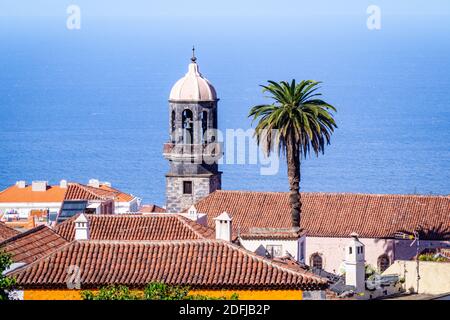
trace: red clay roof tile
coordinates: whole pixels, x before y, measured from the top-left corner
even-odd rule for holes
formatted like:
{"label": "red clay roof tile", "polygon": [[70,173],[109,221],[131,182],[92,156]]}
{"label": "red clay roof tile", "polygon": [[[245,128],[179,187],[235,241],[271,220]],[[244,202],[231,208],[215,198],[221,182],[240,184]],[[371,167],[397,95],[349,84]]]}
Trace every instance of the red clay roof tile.
{"label": "red clay roof tile", "polygon": [[[421,226],[424,231],[422,235],[424,239],[450,239],[450,196],[392,195],[331,193],[301,193],[302,209],[301,226],[309,236],[326,237],[348,237],[350,233],[355,232],[361,237],[376,238],[392,238],[398,230],[410,232]],[[226,211],[232,216],[234,235],[241,234],[252,235],[251,228],[276,228],[283,229],[291,227],[289,199],[289,193],[271,192],[226,191],[221,190],[211,194],[195,205],[198,211],[208,215],[208,224],[214,228],[214,218]]]}
{"label": "red clay roof tile", "polygon": [[57,234],[47,226],[42,225],[20,234],[14,236],[0,243],[0,248],[12,255],[13,262],[21,262],[30,263],[54,251],[63,245],[68,243],[67,241]]}
{"label": "red clay roof tile", "polygon": [[154,204],[150,204],[148,205],[142,205],[139,211],[139,212],[144,213],[165,213],[166,211],[165,209]]}
{"label": "red clay roof tile", "polygon": [[186,285],[194,289],[292,289],[315,290],[327,288],[327,280],[306,272],[300,272],[263,258],[228,242],[216,240],[193,240],[189,241],[136,241],[75,241],[62,247],[53,253],[25,267],[16,270],[8,274],[15,277],[20,287],[27,288],[65,288],[68,277],[67,269],[73,265],[78,266],[81,273],[81,289],[98,288],[105,285],[116,284],[126,285],[132,288],[143,288],[148,282],[161,281],[171,285]]}
{"label": "red clay roof tile", "polygon": [[[122,214],[120,215],[88,215],[87,216],[90,226],[90,236],[92,240],[180,240],[205,239],[214,238],[215,234],[215,230],[199,224],[187,218],[174,214],[161,214],[139,215]],[[74,221],[78,215],[56,226],[55,231],[64,238],[72,241],[74,238]]]}
{"label": "red clay roof tile", "polygon": [[20,234],[20,232],[8,226],[2,222],[0,222],[0,241],[3,241],[7,239],[16,235]]}
{"label": "red clay roof tile", "polygon": [[129,202],[135,198],[135,197],[129,194],[123,192],[108,185],[105,185],[103,184],[98,187],[103,190],[112,192],[116,193],[115,196],[115,200],[119,202]]}
{"label": "red clay roof tile", "polygon": [[118,192],[110,191],[106,190],[76,183],[70,183],[67,188],[67,192],[65,193],[64,200],[101,200],[114,199],[118,194]]}

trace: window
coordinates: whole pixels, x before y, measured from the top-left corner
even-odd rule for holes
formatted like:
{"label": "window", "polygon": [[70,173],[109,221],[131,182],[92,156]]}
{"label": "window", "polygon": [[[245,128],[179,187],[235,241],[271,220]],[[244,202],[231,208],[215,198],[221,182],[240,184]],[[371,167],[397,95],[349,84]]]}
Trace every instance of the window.
{"label": "window", "polygon": [[183,194],[192,194],[192,181],[183,181]]}
{"label": "window", "polygon": [[301,242],[300,247],[300,261],[304,262],[304,257],[305,259],[304,254],[304,242]]}
{"label": "window", "polygon": [[349,254],[352,254],[352,247],[349,247]]}
{"label": "window", "polygon": [[207,111],[203,111],[201,114],[202,118],[201,120],[202,124],[202,138],[204,143],[207,143],[207,137],[205,135],[207,131],[208,127],[208,113]]}
{"label": "window", "polygon": [[267,245],[266,248],[267,254],[268,252],[269,257],[281,257],[282,255],[282,246],[280,245]]}
{"label": "window", "polygon": [[61,209],[56,219],[58,223],[60,223],[74,216],[79,213],[84,213],[86,210],[88,203],[87,201],[71,201],[67,200],[63,202]]}
{"label": "window", "polygon": [[175,133],[175,118],[176,116],[175,111],[172,111],[171,116],[171,131],[172,143],[176,142],[175,141],[174,135]]}
{"label": "window", "polygon": [[311,256],[311,260],[310,265],[315,269],[323,269],[323,260],[320,254],[316,253]]}
{"label": "window", "polygon": [[378,268],[380,272],[384,272],[390,265],[389,257],[385,254],[383,255],[381,255],[378,259]]}
{"label": "window", "polygon": [[193,141],[193,114],[191,110],[187,109],[185,109],[182,114],[182,119],[183,139],[183,143],[186,144],[191,144]]}

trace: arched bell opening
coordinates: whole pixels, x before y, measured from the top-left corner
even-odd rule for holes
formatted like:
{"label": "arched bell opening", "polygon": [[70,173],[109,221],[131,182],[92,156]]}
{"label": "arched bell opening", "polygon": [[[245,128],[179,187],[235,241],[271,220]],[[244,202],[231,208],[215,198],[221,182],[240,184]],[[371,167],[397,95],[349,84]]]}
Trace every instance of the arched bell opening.
{"label": "arched bell opening", "polygon": [[183,135],[182,140],[183,138],[183,144],[192,144],[193,142],[193,114],[191,110],[187,109],[185,109],[182,114],[182,125]]}

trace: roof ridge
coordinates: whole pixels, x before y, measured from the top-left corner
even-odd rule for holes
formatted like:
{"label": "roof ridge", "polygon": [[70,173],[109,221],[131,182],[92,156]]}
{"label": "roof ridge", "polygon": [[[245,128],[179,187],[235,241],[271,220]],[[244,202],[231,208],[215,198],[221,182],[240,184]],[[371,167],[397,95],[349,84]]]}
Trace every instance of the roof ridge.
{"label": "roof ridge", "polygon": [[60,223],[57,223],[53,228],[54,232],[58,234],[59,236],[63,238],[67,241],[71,241],[71,239],[66,238],[61,235],[58,231],[59,229],[63,229],[66,224],[68,225],[70,223],[74,223],[74,222],[78,216],[82,213],[78,213]]}
{"label": "roof ridge", "polygon": [[212,228],[204,226],[197,222],[190,219],[179,214],[174,214],[178,217],[176,218],[183,223],[183,225],[187,226],[188,228],[198,236],[205,239],[209,239],[207,237],[198,231],[194,229],[194,228],[190,223],[198,225],[200,228],[204,228],[211,231],[213,230]]}
{"label": "roof ridge", "polygon": [[[15,269],[7,273],[7,275],[13,275],[18,272],[25,270],[32,267],[36,264],[48,259],[52,256],[63,250],[71,245],[71,244],[76,241],[69,241],[65,239],[67,243],[58,248],[51,252],[43,256],[28,264],[26,264]],[[64,238],[60,236],[60,237],[64,239]]]}
{"label": "roof ridge", "polygon": [[[435,197],[450,198],[450,194],[444,195],[446,194],[418,194],[396,193],[372,193],[350,192],[341,192],[311,191],[301,191],[300,194],[315,195],[344,195],[367,196],[379,196],[383,197],[387,196],[400,197]],[[217,190],[210,194],[212,195],[215,193],[235,193],[258,194],[284,194],[288,195],[290,191],[268,191],[246,190]]]}
{"label": "roof ridge", "polygon": [[4,193],[8,190],[14,187],[16,187],[16,184],[12,185],[0,191],[0,196],[3,192]]}
{"label": "roof ridge", "polygon": [[220,242],[221,240],[202,238],[202,239],[170,240],[126,240],[120,239],[112,240],[102,239],[80,240],[74,240],[71,242],[85,243],[112,244],[116,245],[123,244],[158,245],[163,244],[169,244],[171,243],[176,244],[199,243],[209,243]]}
{"label": "roof ridge", "polygon": [[148,213],[134,212],[136,213],[131,213],[111,214],[87,214],[88,216],[93,217],[108,217],[115,218],[124,217],[129,218],[134,217],[132,218],[142,217],[140,218],[149,217],[174,217],[180,215],[176,213]]}
{"label": "roof ridge", "polygon": [[9,238],[2,241],[0,241],[0,246],[4,245],[21,238],[45,228],[47,228],[51,230],[52,229],[44,225],[40,225],[38,226],[37,226],[24,232],[22,232]]}
{"label": "roof ridge", "polygon": [[[100,198],[103,200],[109,199],[107,198],[108,197],[100,194],[98,194],[94,191],[98,190],[102,192],[109,192],[106,190],[104,190],[100,188],[95,187],[82,184],[79,184],[81,187],[92,195]],[[113,196],[116,197],[116,195]],[[113,192],[115,191],[110,191]]]}
{"label": "roof ridge", "polygon": [[133,195],[133,194],[125,192],[111,186],[104,184],[100,184],[99,190],[100,189],[104,190],[100,187],[105,187],[109,189],[111,189],[112,192],[116,192],[118,195],[122,194],[127,195],[131,197],[135,198],[137,197]]}
{"label": "roof ridge", "polygon": [[228,246],[234,249],[251,256],[264,263],[264,262],[275,268],[280,269],[283,271],[286,271],[292,274],[298,275],[299,274],[303,276],[305,275],[313,278],[317,278],[319,280],[324,281],[326,280],[321,277],[311,273],[307,273],[307,270],[303,273],[294,270],[290,268],[285,267],[278,264],[271,259],[264,257],[260,256],[253,252],[248,250],[241,246],[238,246],[230,242],[223,240],[216,240],[224,243]]}

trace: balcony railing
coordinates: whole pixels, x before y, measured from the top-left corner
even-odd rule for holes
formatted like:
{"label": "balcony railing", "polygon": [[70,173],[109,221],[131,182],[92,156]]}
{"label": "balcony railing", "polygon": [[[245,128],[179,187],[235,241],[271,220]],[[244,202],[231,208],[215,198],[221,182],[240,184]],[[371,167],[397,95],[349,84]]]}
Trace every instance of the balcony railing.
{"label": "balcony railing", "polygon": [[176,156],[181,157],[186,156],[190,157],[195,156],[204,156],[213,157],[221,155],[221,143],[197,144],[185,144],[165,143],[163,147],[163,154],[166,156]]}

